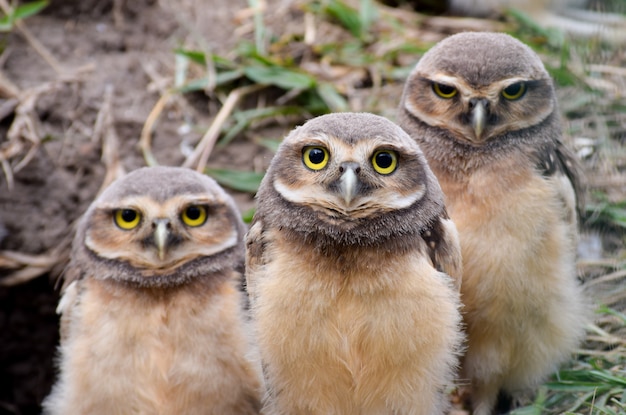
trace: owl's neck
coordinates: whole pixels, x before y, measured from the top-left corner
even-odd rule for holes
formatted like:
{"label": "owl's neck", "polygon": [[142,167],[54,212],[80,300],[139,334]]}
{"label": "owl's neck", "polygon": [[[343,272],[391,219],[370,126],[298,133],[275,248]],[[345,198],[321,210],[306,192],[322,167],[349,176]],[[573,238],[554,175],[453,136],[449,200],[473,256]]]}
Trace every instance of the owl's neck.
{"label": "owl's neck", "polygon": [[[534,157],[539,148],[553,145],[560,137],[560,128],[558,116],[552,115],[539,124],[522,130],[514,131],[495,137],[480,145],[476,145],[461,141],[448,132],[440,128],[427,125],[419,120],[415,121],[422,124],[423,134],[413,136],[424,153],[429,164],[436,176],[446,175],[459,181],[463,181],[478,171],[485,169],[493,169],[499,166],[510,169],[515,169],[516,160],[523,165],[527,164],[522,162]],[[559,132],[557,136],[552,136],[545,134],[546,129]]]}

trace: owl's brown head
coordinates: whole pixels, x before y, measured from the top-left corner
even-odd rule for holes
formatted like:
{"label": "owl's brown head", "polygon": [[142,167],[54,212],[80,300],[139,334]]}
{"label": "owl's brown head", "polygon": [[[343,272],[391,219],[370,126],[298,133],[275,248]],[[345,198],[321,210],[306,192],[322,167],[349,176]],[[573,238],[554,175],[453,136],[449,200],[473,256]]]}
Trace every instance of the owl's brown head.
{"label": "owl's brown head", "polygon": [[510,132],[522,130],[540,124],[555,112],[556,101],[552,82],[540,59],[528,46],[508,35],[500,33],[461,33],[444,39],[425,54],[411,73],[406,83],[400,108],[401,115],[437,128],[464,144],[480,146]]}
{"label": "owl's brown head", "polygon": [[101,279],[113,279],[146,286],[180,284],[190,279],[240,267],[243,260],[243,237],[245,229],[233,200],[209,177],[188,169],[172,167],[151,167],[136,170],[111,184],[92,204],[81,220],[74,242],[70,270]]}
{"label": "owl's brown head", "polygon": [[266,221],[312,240],[347,245],[372,245],[383,244],[395,235],[399,241],[401,235],[415,234],[443,210],[443,199],[441,191],[418,146],[403,130],[383,117],[362,113],[339,113],[318,117],[295,129],[286,137],[274,157],[258,193],[258,213]]}

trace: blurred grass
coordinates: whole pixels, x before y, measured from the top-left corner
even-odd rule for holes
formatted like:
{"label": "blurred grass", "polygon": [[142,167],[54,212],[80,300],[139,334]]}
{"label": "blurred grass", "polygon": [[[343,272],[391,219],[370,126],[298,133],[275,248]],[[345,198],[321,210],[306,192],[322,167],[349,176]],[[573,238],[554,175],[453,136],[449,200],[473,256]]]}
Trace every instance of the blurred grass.
{"label": "blurred grass", "polygon": [[586,349],[580,350],[580,357],[573,360],[548,381],[541,386],[533,402],[512,412],[511,415],[554,414],[626,414],[626,340],[623,336],[626,331],[626,316],[622,313],[606,306],[600,306],[597,311],[599,323],[590,329],[590,334],[585,345]]}
{"label": "blurred grass", "polygon": [[0,32],[7,32],[13,30],[16,21],[32,16],[38,13],[48,6],[48,1],[44,0],[39,1],[35,1],[12,7],[9,12],[0,17]]}

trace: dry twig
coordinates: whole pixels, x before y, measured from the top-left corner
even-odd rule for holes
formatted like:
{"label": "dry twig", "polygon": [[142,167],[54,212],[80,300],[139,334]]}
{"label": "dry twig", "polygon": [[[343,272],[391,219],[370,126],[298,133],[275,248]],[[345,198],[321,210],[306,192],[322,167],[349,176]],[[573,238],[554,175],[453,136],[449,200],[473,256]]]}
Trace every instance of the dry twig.
{"label": "dry twig", "polygon": [[141,150],[147,165],[150,166],[156,166],[158,163],[152,151],[151,146],[152,131],[160,115],[164,111],[165,106],[172,94],[169,91],[159,98],[146,120],[142,129],[139,144]]}
{"label": "dry twig", "polygon": [[46,253],[38,255],[26,254],[13,251],[0,251],[0,268],[4,269],[15,270],[0,280],[0,286],[13,286],[27,282],[49,272],[59,264],[67,259],[69,252],[69,237],[60,244]]}
{"label": "dry twig", "polygon": [[119,152],[119,139],[115,129],[112,108],[112,104],[114,93],[114,89],[112,85],[107,85],[105,89],[104,101],[99,112],[95,123],[93,136],[94,140],[102,141],[102,160],[106,168],[106,173],[98,193],[101,193],[109,184],[126,173],[120,161]]}
{"label": "dry twig", "polygon": [[202,138],[192,153],[187,158],[183,164],[183,167],[191,168],[195,163],[197,172],[203,172],[206,167],[207,162],[221,131],[222,127],[230,115],[241,98],[249,94],[256,92],[266,87],[263,85],[255,84],[234,89],[230,92],[226,100],[207,131]]}

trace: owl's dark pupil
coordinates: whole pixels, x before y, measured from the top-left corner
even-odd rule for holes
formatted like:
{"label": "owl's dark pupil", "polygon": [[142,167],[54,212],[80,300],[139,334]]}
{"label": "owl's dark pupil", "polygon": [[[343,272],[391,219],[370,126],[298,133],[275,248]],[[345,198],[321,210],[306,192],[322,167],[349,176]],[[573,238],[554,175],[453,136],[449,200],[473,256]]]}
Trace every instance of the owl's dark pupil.
{"label": "owl's dark pupil", "polygon": [[379,167],[384,169],[389,167],[391,166],[393,162],[393,158],[390,153],[385,152],[381,152],[376,155],[375,160],[376,158],[376,163]]}
{"label": "owl's dark pupil", "polygon": [[516,83],[514,84],[513,84],[504,89],[504,90],[506,94],[514,96],[517,95],[520,91],[522,87],[522,84],[520,83]]}
{"label": "owl's dark pupil", "polygon": [[323,162],[325,157],[325,155],[324,151],[320,149],[315,148],[310,150],[309,155],[309,159],[311,163],[315,164],[319,164]]}
{"label": "owl's dark pupil", "polygon": [[135,220],[137,216],[137,212],[131,209],[123,209],[121,213],[121,218],[126,222],[131,222]]}
{"label": "owl's dark pupil", "polygon": [[453,93],[455,89],[454,87],[447,85],[443,84],[439,84],[438,86],[440,91],[445,95],[448,95]]}
{"label": "owl's dark pupil", "polygon": [[193,206],[188,208],[187,209],[186,213],[188,218],[192,220],[196,220],[200,218],[201,214],[200,208]]}

